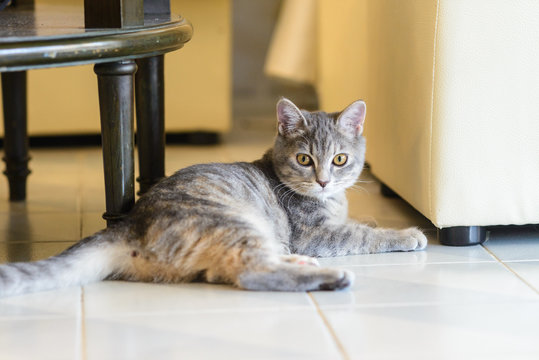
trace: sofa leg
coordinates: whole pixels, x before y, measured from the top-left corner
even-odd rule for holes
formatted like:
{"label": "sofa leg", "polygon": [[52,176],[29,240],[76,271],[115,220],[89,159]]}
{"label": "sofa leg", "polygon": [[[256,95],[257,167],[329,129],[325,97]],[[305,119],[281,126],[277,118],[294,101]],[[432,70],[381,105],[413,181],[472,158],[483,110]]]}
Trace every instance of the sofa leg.
{"label": "sofa leg", "polygon": [[439,242],[443,245],[454,246],[467,246],[481,244],[486,241],[486,228],[481,226],[459,226],[457,227],[451,227],[440,229],[438,229],[438,238]]}

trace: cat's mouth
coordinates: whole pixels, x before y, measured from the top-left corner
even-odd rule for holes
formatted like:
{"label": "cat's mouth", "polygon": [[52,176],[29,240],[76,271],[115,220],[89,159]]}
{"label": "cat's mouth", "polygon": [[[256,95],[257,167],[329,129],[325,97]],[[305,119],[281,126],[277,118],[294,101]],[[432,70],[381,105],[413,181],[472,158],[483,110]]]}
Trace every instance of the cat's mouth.
{"label": "cat's mouth", "polygon": [[334,194],[335,190],[333,185],[331,184],[327,184],[327,183],[323,186],[322,186],[318,183],[312,183],[309,187],[309,194],[306,195],[317,198],[323,200],[329,197]]}
{"label": "cat's mouth", "polygon": [[290,189],[300,195],[309,197],[321,200],[324,200],[335,194],[335,184],[329,183],[328,185],[327,183],[322,186],[317,182],[306,182],[297,182],[293,184],[286,184]]}
{"label": "cat's mouth", "polygon": [[317,190],[316,190],[320,196],[325,197],[329,196],[329,195],[333,194],[333,187],[331,186],[327,186],[323,187],[319,186]]}

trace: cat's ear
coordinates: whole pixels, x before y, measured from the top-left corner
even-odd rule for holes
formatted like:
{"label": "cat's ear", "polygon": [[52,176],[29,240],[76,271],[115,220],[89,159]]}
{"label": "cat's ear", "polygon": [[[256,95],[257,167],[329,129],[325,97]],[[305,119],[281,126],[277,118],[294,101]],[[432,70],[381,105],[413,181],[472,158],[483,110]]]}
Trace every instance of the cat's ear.
{"label": "cat's ear", "polygon": [[362,134],[366,113],[366,106],[365,102],[361,100],[357,100],[344,109],[338,117],[337,122],[345,133],[352,134],[358,136]]}
{"label": "cat's ear", "polygon": [[289,100],[285,98],[281,98],[278,102],[276,108],[277,112],[278,124],[278,128],[279,134],[283,136],[287,136],[294,135],[300,133],[304,126],[306,122],[304,117],[300,110],[294,103]]}

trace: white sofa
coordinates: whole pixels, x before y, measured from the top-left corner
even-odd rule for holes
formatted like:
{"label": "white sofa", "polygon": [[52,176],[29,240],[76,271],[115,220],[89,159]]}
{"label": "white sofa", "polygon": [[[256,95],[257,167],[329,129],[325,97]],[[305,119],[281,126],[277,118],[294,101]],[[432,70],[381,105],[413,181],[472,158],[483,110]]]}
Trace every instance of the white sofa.
{"label": "white sofa", "polygon": [[451,245],[467,245],[485,241],[485,226],[539,224],[539,34],[539,1],[471,0],[342,0],[337,3],[329,0],[319,0],[317,15],[317,85],[322,109],[337,110],[360,97],[367,102],[366,136],[367,140],[367,160],[378,178],[433,222],[439,229],[440,242]]}

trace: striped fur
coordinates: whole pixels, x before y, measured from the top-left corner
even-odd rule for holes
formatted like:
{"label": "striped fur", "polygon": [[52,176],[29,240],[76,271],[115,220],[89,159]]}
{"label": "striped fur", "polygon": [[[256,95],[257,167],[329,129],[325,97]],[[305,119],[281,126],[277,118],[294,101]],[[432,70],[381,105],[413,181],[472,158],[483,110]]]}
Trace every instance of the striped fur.
{"label": "striped fur", "polygon": [[[344,270],[320,268],[313,257],[423,249],[426,245],[426,237],[417,229],[396,230],[372,228],[347,219],[346,188],[354,185],[364,165],[365,142],[362,133],[366,105],[359,100],[340,113],[308,112],[300,110],[288,99],[281,99],[277,106],[279,132],[274,145],[261,159],[252,163],[204,164],[188,167],[163,180],[141,197],[124,221],[85,239],[55,257],[31,263],[16,263],[0,265],[0,296],[72,286],[108,279],[171,283],[201,280],[213,283],[228,283],[244,289],[292,291],[329,290],[345,288],[353,282],[353,273]],[[297,154],[306,154],[313,162],[307,166],[299,164]],[[339,154],[346,154],[346,163],[336,166],[333,159]]]}

